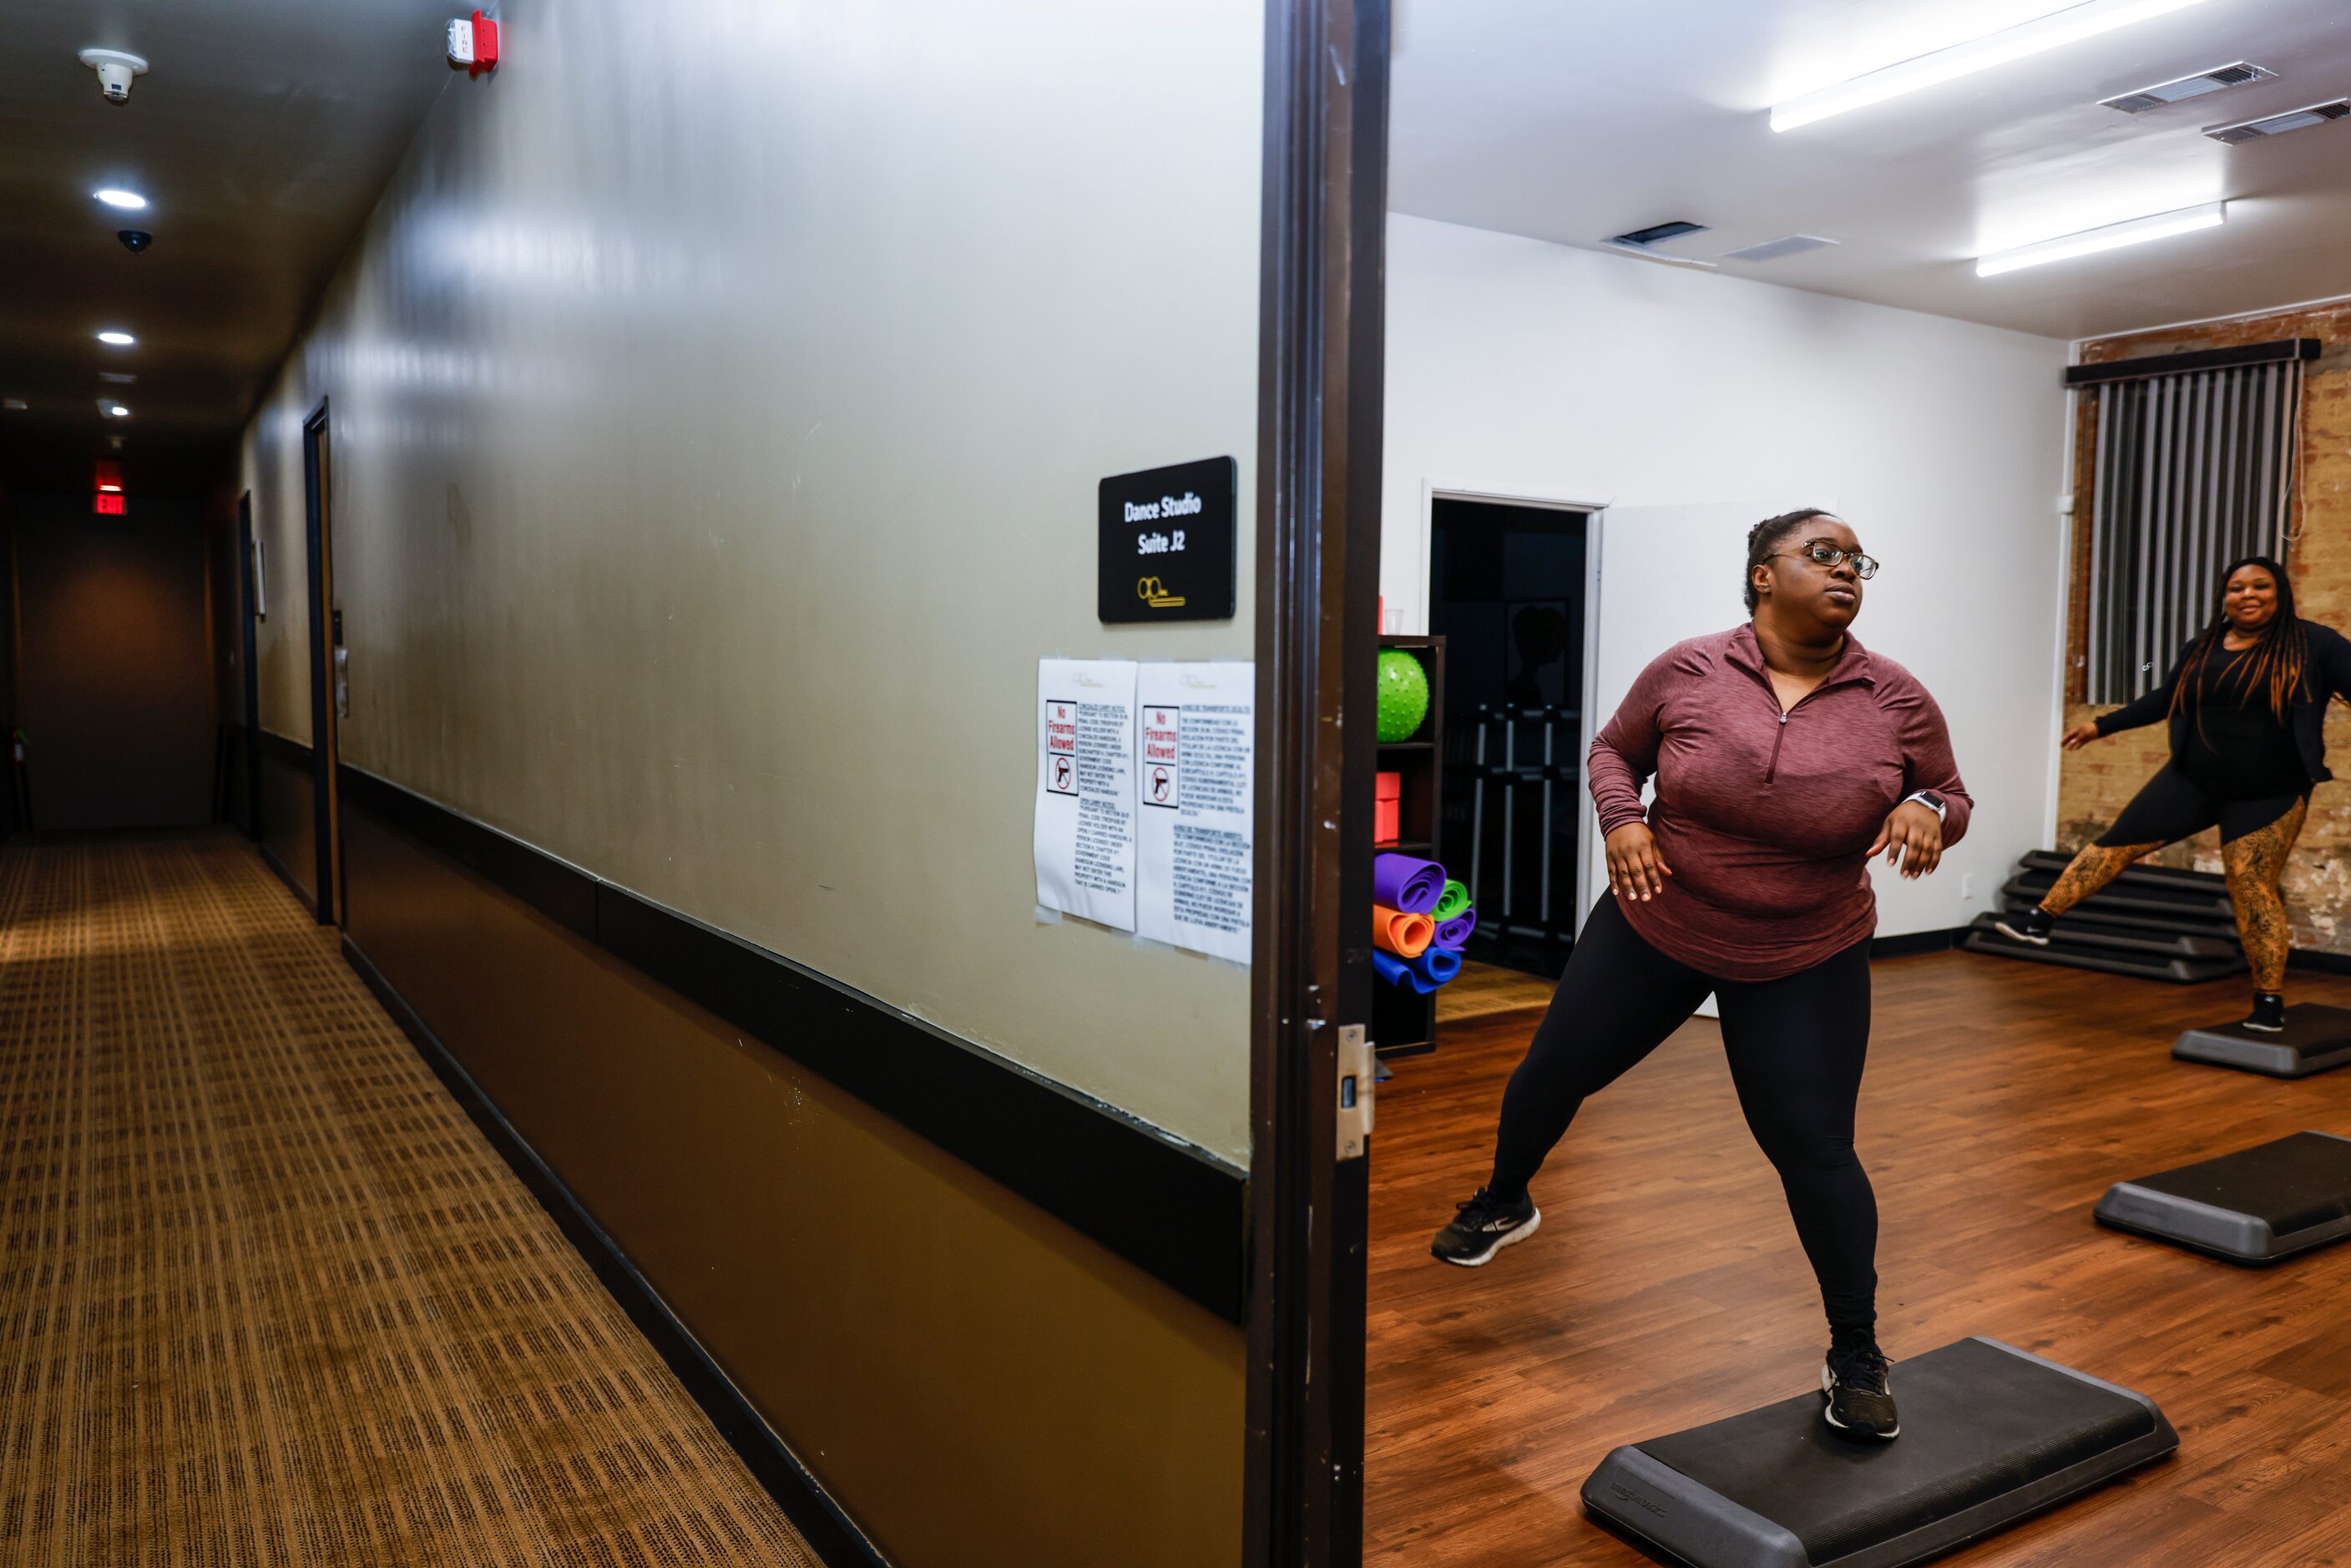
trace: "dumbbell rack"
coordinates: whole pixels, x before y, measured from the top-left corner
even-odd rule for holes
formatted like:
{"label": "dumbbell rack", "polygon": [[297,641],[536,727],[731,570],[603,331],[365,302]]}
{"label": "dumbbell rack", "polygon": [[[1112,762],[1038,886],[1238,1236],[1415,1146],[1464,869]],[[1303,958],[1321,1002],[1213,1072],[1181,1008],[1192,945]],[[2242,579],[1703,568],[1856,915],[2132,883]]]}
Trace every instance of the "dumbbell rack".
{"label": "dumbbell rack", "polygon": [[[1550,962],[1573,943],[1580,898],[1574,854],[1561,855],[1554,830],[1563,805],[1573,821],[1583,814],[1583,760],[1580,751],[1581,713],[1555,705],[1480,705],[1465,770],[1472,782],[1468,852],[1460,873],[1480,915],[1473,942],[1488,948],[1528,941],[1541,945]],[[1531,867],[1521,867],[1521,819],[1527,804],[1536,807],[1536,850]]]}
{"label": "dumbbell rack", "polygon": [[[2188,985],[2244,973],[2247,968],[2224,877],[2210,873],[2156,867],[2133,867],[2056,921],[2049,947],[2039,947],[2007,937],[1996,929],[2000,915],[1979,915],[1962,944],[1970,951]],[[2001,893],[2006,915],[2013,925],[2048,893],[2071,859],[2056,852],[2034,852],[2025,855]]]}

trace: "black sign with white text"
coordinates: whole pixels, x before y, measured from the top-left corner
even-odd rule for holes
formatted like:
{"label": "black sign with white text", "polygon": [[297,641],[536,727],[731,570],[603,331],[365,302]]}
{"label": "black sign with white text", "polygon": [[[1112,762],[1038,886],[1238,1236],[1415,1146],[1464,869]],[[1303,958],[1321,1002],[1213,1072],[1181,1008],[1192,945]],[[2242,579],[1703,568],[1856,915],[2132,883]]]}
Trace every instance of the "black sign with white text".
{"label": "black sign with white text", "polygon": [[1236,612],[1235,522],[1237,507],[1237,463],[1228,455],[1105,478],[1099,486],[1098,613],[1103,622],[1232,619]]}

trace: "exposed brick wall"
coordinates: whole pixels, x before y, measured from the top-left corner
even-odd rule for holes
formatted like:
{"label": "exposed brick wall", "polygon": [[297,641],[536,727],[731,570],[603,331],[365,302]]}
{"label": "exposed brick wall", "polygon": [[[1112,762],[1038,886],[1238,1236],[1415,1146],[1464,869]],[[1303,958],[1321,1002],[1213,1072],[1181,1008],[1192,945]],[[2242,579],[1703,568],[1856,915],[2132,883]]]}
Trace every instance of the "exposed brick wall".
{"label": "exposed brick wall", "polygon": [[[2351,634],[2351,298],[2311,308],[2097,340],[2083,345],[2084,363],[2304,336],[2325,344],[2321,358],[2306,367],[2290,570],[2300,612]],[[2285,877],[2285,895],[2298,946],[2351,955],[2351,784],[2340,780],[2321,786]],[[2160,726],[2093,743],[2064,758],[2057,826],[2059,847],[2071,851],[2104,831],[2131,796],[2168,757],[2168,735]],[[2094,405],[2084,398],[2077,432],[2076,549],[2068,660],[2071,695],[2080,697],[2087,597],[2088,444],[2093,439]],[[2217,835],[2209,832],[2152,858],[2164,864],[2220,870]],[[2351,779],[2351,712],[2337,705],[2326,724],[2330,767]],[[2108,710],[2075,701],[2066,706],[2067,726]]]}

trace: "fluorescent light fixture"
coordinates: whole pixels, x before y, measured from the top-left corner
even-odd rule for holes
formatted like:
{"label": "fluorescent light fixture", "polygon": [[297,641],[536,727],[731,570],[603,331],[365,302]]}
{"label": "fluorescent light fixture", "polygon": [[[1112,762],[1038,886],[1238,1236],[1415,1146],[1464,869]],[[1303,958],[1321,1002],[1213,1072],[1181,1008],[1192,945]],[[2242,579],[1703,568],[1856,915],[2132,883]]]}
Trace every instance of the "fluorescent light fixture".
{"label": "fluorescent light fixture", "polygon": [[130,412],[127,407],[120,403],[100,399],[99,406],[102,413],[109,417],[119,418],[128,418]]}
{"label": "fluorescent light fixture", "polygon": [[2026,22],[1874,71],[1773,106],[1770,120],[1773,131],[1786,131],[2024,58],[2132,24],[2181,10],[2202,0],[2086,0]]}
{"label": "fluorescent light fixture", "polygon": [[98,340],[110,346],[123,347],[135,345],[136,340],[132,334],[118,329],[104,329],[96,334]]}
{"label": "fluorescent light fixture", "polygon": [[98,376],[100,381],[111,384],[134,384],[138,378],[133,373],[100,371]]}
{"label": "fluorescent light fixture", "polygon": [[95,487],[99,493],[119,494],[122,492],[122,486],[118,483],[101,483]]}
{"label": "fluorescent light fixture", "polygon": [[23,412],[27,410],[28,404],[25,400],[14,397],[0,399],[0,408],[9,412]]}
{"label": "fluorescent light fixture", "polygon": [[146,209],[150,204],[144,196],[128,190],[117,188],[104,188],[92,193],[95,198],[110,206],[122,210],[138,211]]}
{"label": "fluorescent light fixture", "polygon": [[2228,204],[2223,201],[2134,219],[1989,255],[1977,260],[1978,276],[1991,277],[2025,267],[2065,260],[2221,225],[2226,220]]}

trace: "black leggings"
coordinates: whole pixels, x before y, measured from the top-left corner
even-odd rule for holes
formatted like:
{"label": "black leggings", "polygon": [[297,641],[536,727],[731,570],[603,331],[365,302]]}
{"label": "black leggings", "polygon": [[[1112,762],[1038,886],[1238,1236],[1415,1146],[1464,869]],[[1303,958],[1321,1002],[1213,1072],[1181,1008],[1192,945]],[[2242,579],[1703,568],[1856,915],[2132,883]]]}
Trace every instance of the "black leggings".
{"label": "black leggings", "polygon": [[2238,840],[2278,822],[2308,797],[2312,787],[2307,781],[2284,792],[2246,797],[2217,794],[2189,779],[2175,763],[2161,768],[2127,804],[2112,827],[2096,842],[2101,848],[2176,843],[2217,824],[2224,842]]}
{"label": "black leggings", "polygon": [[1865,940],[1792,976],[1768,982],[1719,981],[1668,956],[1637,936],[1611,895],[1603,895],[1576,943],[1549,1009],[1505,1092],[1490,1191],[1517,1197],[1565,1133],[1582,1102],[1635,1066],[1693,1014],[1709,991],[1718,996],[1727,1058],[1748,1126],[1781,1176],[1797,1230],[1821,1286],[1824,1307],[1833,1326],[1875,1323],[1876,1211],[1873,1190],[1854,1149],[1855,1110],[1869,1033],[1870,986]]}

